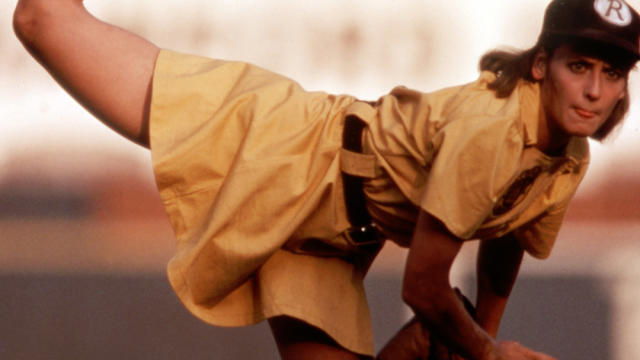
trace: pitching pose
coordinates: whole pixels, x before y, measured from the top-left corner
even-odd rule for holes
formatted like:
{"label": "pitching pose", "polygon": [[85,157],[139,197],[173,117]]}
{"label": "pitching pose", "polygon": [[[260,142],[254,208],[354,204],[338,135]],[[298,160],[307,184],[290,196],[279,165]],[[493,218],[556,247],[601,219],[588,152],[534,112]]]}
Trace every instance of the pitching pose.
{"label": "pitching pose", "polygon": [[[19,0],[13,21],[16,33],[27,49],[78,102],[119,133],[151,150],[157,184],[178,241],[177,252],[168,265],[169,279],[179,298],[196,317],[215,325],[242,326],[268,319],[283,359],[353,359],[374,357],[369,315],[362,282],[368,268],[386,239],[409,248],[401,297],[416,312],[413,320],[400,330],[378,356],[385,359],[456,358],[481,359],[552,359],[514,342],[494,339],[524,252],[541,259],[549,256],[569,202],[586,171],[589,158],[587,138],[603,139],[620,123],[628,109],[627,75],[639,57],[640,18],[623,0],[553,0],[548,6],[538,42],[529,50],[513,53],[493,50],[480,60],[481,75],[471,83],[426,93],[399,86],[373,103],[350,96],[306,91],[292,80],[247,63],[211,59],[164,50],[131,33],[100,21],[88,13],[80,0]],[[477,297],[474,308],[451,288],[449,270],[464,241],[479,240]]]}

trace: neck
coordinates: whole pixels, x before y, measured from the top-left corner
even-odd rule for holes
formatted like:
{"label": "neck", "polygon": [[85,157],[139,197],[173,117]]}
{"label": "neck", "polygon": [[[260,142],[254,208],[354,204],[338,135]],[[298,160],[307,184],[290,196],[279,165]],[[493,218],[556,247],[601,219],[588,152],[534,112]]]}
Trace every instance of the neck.
{"label": "neck", "polygon": [[550,156],[558,156],[563,154],[567,144],[569,142],[570,136],[565,133],[555,125],[556,123],[552,121],[545,115],[545,111],[541,108],[538,124],[536,149],[537,148],[544,153]]}

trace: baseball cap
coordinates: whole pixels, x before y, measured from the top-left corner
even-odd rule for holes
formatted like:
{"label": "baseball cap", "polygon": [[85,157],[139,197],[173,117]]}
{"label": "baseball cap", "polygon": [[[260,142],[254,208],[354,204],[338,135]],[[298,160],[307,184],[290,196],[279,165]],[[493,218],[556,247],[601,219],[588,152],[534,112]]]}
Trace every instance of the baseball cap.
{"label": "baseball cap", "polygon": [[615,47],[627,53],[636,59],[640,59],[640,15],[623,0],[553,0],[546,9],[541,37],[551,35],[573,37]]}

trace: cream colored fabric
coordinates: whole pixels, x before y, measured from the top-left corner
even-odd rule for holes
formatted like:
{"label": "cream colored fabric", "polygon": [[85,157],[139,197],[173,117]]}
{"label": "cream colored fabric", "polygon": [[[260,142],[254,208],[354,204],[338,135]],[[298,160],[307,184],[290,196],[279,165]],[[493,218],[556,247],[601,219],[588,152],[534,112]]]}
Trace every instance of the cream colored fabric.
{"label": "cream colored fabric", "polygon": [[345,213],[339,163],[344,108],[355,100],[350,97],[305,92],[295,82],[247,64],[219,61],[162,51],[156,64],[151,112],[151,148],[157,183],[178,241],[176,254],[168,265],[169,279],[177,294],[188,309],[203,320],[218,325],[246,325],[280,314],[292,315],[319,326],[346,347],[361,353],[373,353],[373,344],[362,280],[368,264],[365,255],[361,263],[340,259],[316,258],[280,250],[288,241],[293,244],[309,238],[335,239],[335,246],[346,248],[348,244],[338,235],[349,226]]}
{"label": "cream colored fabric", "polygon": [[370,129],[365,135],[366,148],[377,156],[377,162],[385,171],[384,175],[369,180],[365,189],[369,200],[369,210],[391,238],[403,246],[408,243],[420,207],[442,221],[451,232],[462,239],[495,238],[515,230],[521,243],[531,255],[542,258],[549,255],[568,203],[585,173],[589,159],[587,139],[573,137],[563,156],[551,158],[535,148],[539,109],[539,87],[523,80],[509,98],[498,100],[486,86],[496,78],[493,74],[486,72],[476,82],[427,94],[399,87],[368,108],[363,108],[363,103],[348,108],[347,113],[366,119]]}
{"label": "cream colored fabric", "polygon": [[[214,60],[162,50],[155,68],[150,126],[152,155],[157,184],[177,239],[177,252],[168,265],[168,277],[179,298],[192,313],[210,323],[225,326],[248,325],[272,316],[286,314],[320,327],[347,349],[364,354],[373,354],[373,340],[362,280],[374,255],[355,251],[340,234],[349,226],[346,218],[340,168],[372,177],[365,184],[369,210],[387,235],[400,244],[407,245],[420,206],[442,220],[453,233],[463,238],[498,236],[516,228],[524,247],[535,256],[545,257],[553,243],[567,203],[584,172],[588,155],[585,141],[578,139],[567,149],[567,158],[548,158],[534,149],[538,103],[537,87],[523,82],[511,98],[498,100],[485,88],[492,75],[484,74],[476,83],[425,94],[399,87],[374,104],[358,101],[350,96],[335,96],[320,92],[308,92],[289,79],[247,64]],[[363,118],[370,125],[364,136],[365,161],[340,149],[344,118],[348,113]],[[501,206],[499,215],[493,210],[521,173],[541,167],[525,196]]]}

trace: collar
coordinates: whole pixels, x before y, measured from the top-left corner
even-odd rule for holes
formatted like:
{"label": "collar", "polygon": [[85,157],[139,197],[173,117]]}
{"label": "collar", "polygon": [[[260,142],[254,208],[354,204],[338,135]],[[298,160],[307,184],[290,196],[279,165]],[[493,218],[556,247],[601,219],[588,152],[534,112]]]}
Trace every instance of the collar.
{"label": "collar", "polygon": [[[538,129],[540,117],[544,116],[540,106],[540,88],[538,83],[533,83],[526,80],[520,80],[517,87],[517,93],[519,97],[520,105],[520,113],[523,125],[523,129],[524,143],[527,147],[536,145],[538,141]],[[588,140],[583,137],[574,137],[570,138],[565,148],[564,157],[578,164],[588,163],[589,159],[589,149]]]}
{"label": "collar", "polygon": [[544,116],[540,108],[540,91],[538,83],[534,83],[524,80],[520,80],[517,87],[517,94],[519,95],[520,109],[520,114],[523,125],[525,146],[533,146],[537,144],[537,138],[539,122],[541,116]]}

